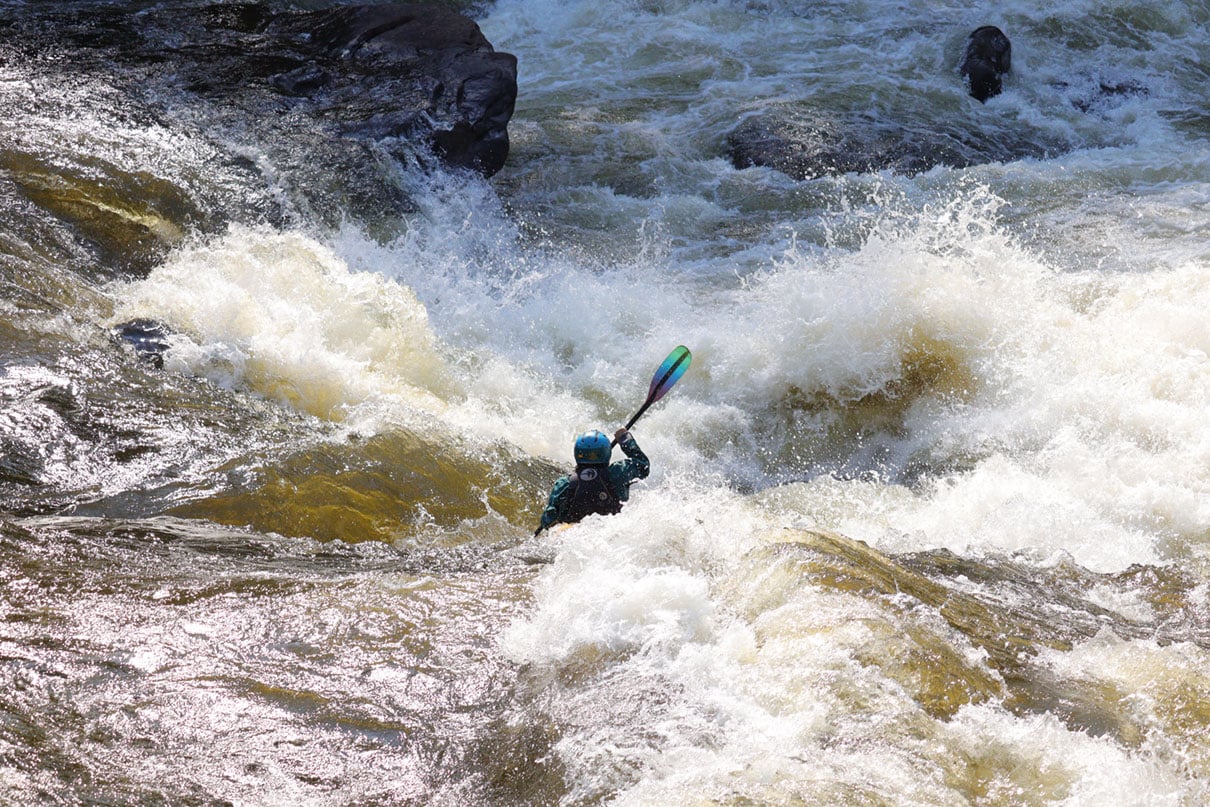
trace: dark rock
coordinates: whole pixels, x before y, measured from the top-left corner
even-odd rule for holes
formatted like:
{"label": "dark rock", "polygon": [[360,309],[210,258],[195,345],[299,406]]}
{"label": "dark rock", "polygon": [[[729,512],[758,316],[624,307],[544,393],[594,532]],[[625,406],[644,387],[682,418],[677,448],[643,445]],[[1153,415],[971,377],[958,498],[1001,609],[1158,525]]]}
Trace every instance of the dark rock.
{"label": "dark rock", "polygon": [[908,174],[922,172],[944,160],[930,149],[915,153],[908,143],[867,119],[846,120],[836,116],[798,111],[779,111],[745,121],[728,136],[728,151],[734,165],[739,168],[758,166],[773,168],[800,180],[855,172],[862,173],[887,169]]}
{"label": "dark rock", "polygon": [[153,320],[140,318],[115,326],[111,332],[116,341],[131,348],[139,359],[147,362],[160,369],[163,367],[163,355],[169,348],[169,338],[173,332],[168,326]]}
{"label": "dark rock", "polygon": [[[942,165],[958,168],[984,163],[1046,157],[1069,150],[1071,144],[1056,141],[1053,135],[1023,125],[1014,130],[970,118],[940,120],[923,110],[909,110],[898,119],[857,112],[844,114],[784,105],[743,121],[727,138],[727,152],[736,168],[759,166],[773,168],[801,181],[823,176],[888,170],[910,176]],[[969,78],[971,94],[982,101],[1002,91],[1001,77],[1011,69],[1011,45],[1007,37],[995,26],[984,26],[971,33],[960,70]]]}
{"label": "dark rock", "polygon": [[[49,51],[69,54],[64,69],[103,74],[109,82],[125,81],[150,106],[176,112],[200,102],[206,106],[198,115],[226,126],[231,119],[261,123],[287,113],[294,129],[313,127],[331,136],[362,143],[401,141],[420,148],[409,151],[399,142],[386,142],[387,150],[418,160],[427,149],[449,164],[491,175],[501,168],[508,152],[507,126],[516,100],[516,57],[495,51],[474,21],[439,4],[386,4],[335,7],[316,11],[278,11],[267,3],[229,3],[197,8],[160,3],[138,14],[103,5],[83,11],[29,13],[0,28],[0,43],[36,57]],[[273,135],[290,136],[284,127]]]}
{"label": "dark rock", "polygon": [[340,8],[276,16],[262,34],[281,55],[289,55],[290,69],[267,75],[266,82],[285,96],[309,100],[323,117],[333,122],[342,136],[378,140],[415,138],[425,143],[448,164],[492,175],[502,167],[508,152],[507,126],[516,102],[516,57],[495,51],[473,20],[439,6],[391,4]]}
{"label": "dark rock", "polygon": [[291,70],[287,72],[273,75],[268,78],[269,84],[282,94],[288,96],[305,97],[321,89],[330,79],[329,74],[324,70],[314,65],[306,65]]}
{"label": "dark rock", "polygon": [[982,26],[970,34],[960,67],[960,73],[967,78],[971,96],[982,102],[1000,93],[1002,89],[1002,76],[1011,70],[1011,42],[1001,30],[994,26]]}
{"label": "dark rock", "polygon": [[1129,79],[1118,81],[1100,80],[1095,82],[1096,86],[1071,98],[1071,102],[1074,107],[1085,113],[1096,112],[1106,112],[1130,98],[1139,97],[1145,97],[1150,94],[1148,88],[1135,80]]}
{"label": "dark rock", "polygon": [[911,176],[941,165],[959,168],[977,164],[1043,156],[1066,149],[1064,144],[1046,142],[1037,132],[1025,131],[1017,133],[973,126],[967,120],[938,122],[926,117],[911,121],[881,120],[865,114],[835,115],[785,106],[742,122],[727,138],[728,153],[736,168],[759,166],[775,169],[802,181],[823,176],[886,170]]}

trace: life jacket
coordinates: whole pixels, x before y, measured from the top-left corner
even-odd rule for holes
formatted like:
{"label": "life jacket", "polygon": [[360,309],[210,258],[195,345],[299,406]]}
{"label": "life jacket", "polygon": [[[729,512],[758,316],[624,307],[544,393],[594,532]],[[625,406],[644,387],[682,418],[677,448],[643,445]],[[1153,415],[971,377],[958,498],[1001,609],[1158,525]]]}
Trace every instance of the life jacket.
{"label": "life jacket", "polygon": [[569,488],[569,502],[566,514],[561,520],[570,523],[576,523],[591,514],[617,514],[622,508],[621,502],[609,482],[607,465],[579,465],[570,477]]}

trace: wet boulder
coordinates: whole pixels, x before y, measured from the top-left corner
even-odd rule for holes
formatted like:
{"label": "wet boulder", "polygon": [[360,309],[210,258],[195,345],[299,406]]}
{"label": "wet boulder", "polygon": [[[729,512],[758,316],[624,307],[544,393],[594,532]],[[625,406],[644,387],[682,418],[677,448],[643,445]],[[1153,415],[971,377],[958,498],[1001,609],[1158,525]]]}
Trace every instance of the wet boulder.
{"label": "wet boulder", "polygon": [[382,4],[275,15],[262,34],[288,57],[283,70],[267,71],[262,80],[293,108],[311,108],[313,113],[330,121],[341,136],[379,141],[416,139],[425,143],[446,163],[492,175],[502,167],[508,152],[508,126],[516,98],[516,57],[495,51],[473,20],[440,6]]}
{"label": "wet boulder", "polygon": [[[279,112],[304,129],[316,128],[334,139],[379,145],[398,156],[417,158],[430,151],[445,163],[490,175],[501,169],[508,152],[507,126],[516,100],[516,57],[495,51],[473,20],[440,4],[383,4],[335,7],[316,11],[273,11],[262,5],[219,6],[196,12],[184,8],[163,12],[163,42],[159,37],[129,52],[136,59],[171,62],[178,84],[208,102],[238,110],[248,120]],[[192,31],[192,41],[182,48],[166,38],[174,29]]]}
{"label": "wet boulder", "polygon": [[974,30],[968,38],[966,47],[960,66],[960,74],[965,77],[968,83],[970,95],[981,102],[986,102],[988,98],[998,95],[1002,90],[1002,76],[1011,71],[1011,43],[1007,36],[996,26],[983,26]]}
{"label": "wet boulder", "polygon": [[1064,149],[1063,144],[1048,142],[1043,135],[1033,131],[1006,131],[960,119],[938,121],[928,116],[899,120],[877,117],[863,113],[836,114],[785,104],[743,121],[727,137],[727,153],[736,168],[763,167],[774,169],[801,181],[825,176],[886,171],[911,176],[942,165],[959,168],[985,163],[1044,156]]}
{"label": "wet boulder", "polygon": [[760,166],[775,169],[801,181],[822,176],[890,170],[911,175],[926,170],[939,163],[956,161],[957,157],[936,144],[917,147],[894,128],[860,115],[849,117],[792,108],[780,108],[742,122],[727,138],[728,154],[736,168]]}

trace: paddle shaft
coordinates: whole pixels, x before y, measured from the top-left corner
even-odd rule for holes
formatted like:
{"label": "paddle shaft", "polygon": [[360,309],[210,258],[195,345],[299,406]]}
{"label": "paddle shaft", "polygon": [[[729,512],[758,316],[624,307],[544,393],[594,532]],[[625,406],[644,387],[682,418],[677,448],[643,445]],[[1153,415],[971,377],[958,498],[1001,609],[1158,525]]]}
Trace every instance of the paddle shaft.
{"label": "paddle shaft", "polygon": [[[625,429],[628,431],[641,416],[655,401],[649,397],[632,418],[625,424]],[[616,436],[611,443],[611,447],[615,446],[618,442]]]}

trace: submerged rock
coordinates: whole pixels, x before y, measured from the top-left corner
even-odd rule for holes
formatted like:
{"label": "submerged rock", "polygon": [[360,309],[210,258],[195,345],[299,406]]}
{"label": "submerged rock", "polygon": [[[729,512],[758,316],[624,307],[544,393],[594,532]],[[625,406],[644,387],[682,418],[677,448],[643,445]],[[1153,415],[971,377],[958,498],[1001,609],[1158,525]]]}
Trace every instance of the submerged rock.
{"label": "submerged rock", "polygon": [[822,176],[855,172],[860,173],[886,169],[909,174],[921,172],[943,162],[953,164],[960,161],[959,155],[947,153],[943,144],[914,144],[895,131],[859,115],[849,120],[837,116],[791,109],[781,109],[746,121],[728,135],[728,151],[734,165],[739,168],[758,166],[773,168],[797,179],[810,179]]}
{"label": "submerged rock", "polygon": [[[757,640],[775,641],[784,632],[821,630],[819,622],[769,618],[795,600],[797,592],[808,587],[857,598],[874,609],[864,612],[859,639],[849,647],[854,657],[901,684],[927,714],[947,721],[969,704],[995,702],[1019,714],[1053,713],[1074,730],[1136,744],[1147,732],[1146,720],[1130,709],[1117,708],[1124,701],[1120,693],[1105,694],[1106,684],[1063,675],[1047,661],[1053,651],[1065,652],[1109,634],[1114,640],[1205,647],[1210,641],[1201,602],[1180,593],[1197,589],[1186,572],[1169,567],[1134,566],[1115,574],[1097,574],[1069,562],[1039,566],[1010,557],[963,558],[942,549],[906,554],[888,554],[839,534],[813,529],[781,528],[762,535],[763,544],[748,554],[745,565],[731,585],[733,608],[766,633]],[[1145,603],[1148,616],[1126,615],[1100,604],[1102,600]],[[950,631],[962,636],[974,652],[961,652]]]}
{"label": "submerged rock", "polygon": [[[1090,82],[1091,86],[1081,92],[1077,92],[1069,99],[1075,108],[1086,113],[1103,113],[1133,98],[1147,97],[1150,91],[1146,86],[1133,79],[1112,80],[1095,79]],[[1055,85],[1062,89],[1067,90],[1072,85],[1065,83]]]}
{"label": "submerged rock", "polygon": [[392,542],[401,538],[446,531],[451,540],[470,541],[479,531],[525,529],[537,520],[544,493],[555,468],[500,444],[485,454],[439,433],[398,428],[365,438],[319,445],[258,467],[255,474],[234,475],[221,491],[173,507],[170,515],[231,525],[251,525],[266,532],[351,543],[372,540]]}
{"label": "submerged rock", "polygon": [[775,169],[800,180],[850,173],[876,172],[886,170],[910,176],[943,165],[959,168],[984,163],[1045,156],[1064,149],[1063,144],[1047,143],[1033,132],[1011,133],[968,126],[966,121],[949,121],[938,124],[922,121],[910,123],[877,119],[867,114],[836,115],[784,105],[743,122],[727,138],[728,155],[737,169],[758,166]]}
{"label": "submerged rock", "polygon": [[163,368],[163,356],[169,348],[169,339],[173,332],[167,325],[154,320],[140,318],[112,327],[111,332],[115,341],[132,349],[137,357],[159,369]]}

